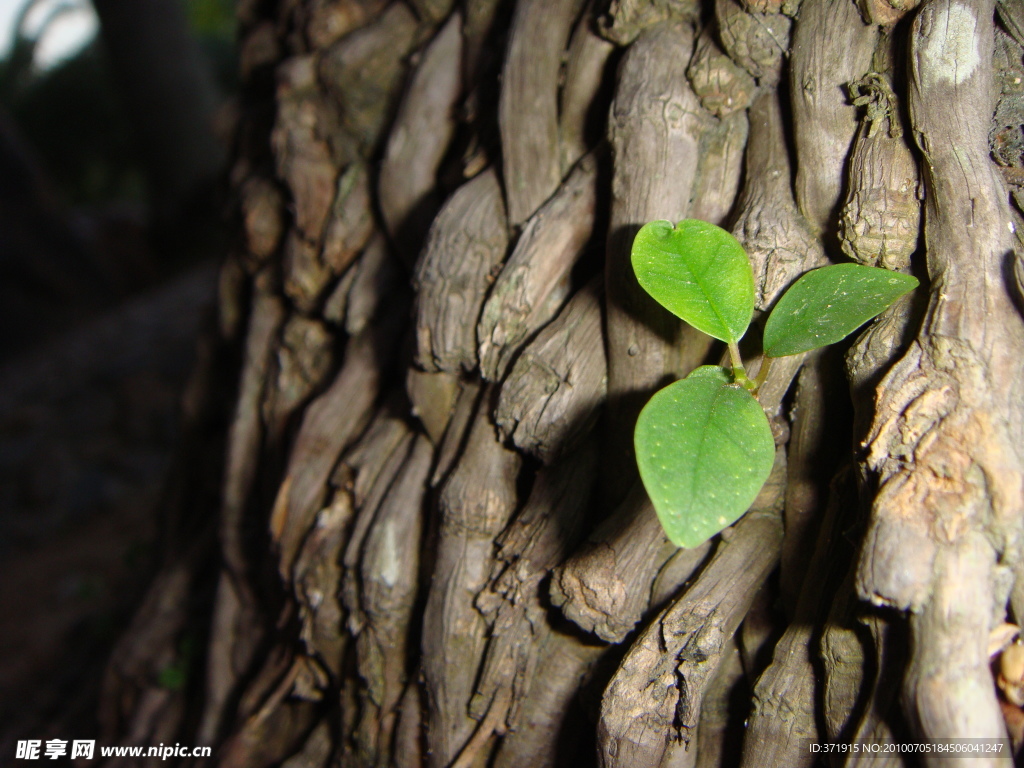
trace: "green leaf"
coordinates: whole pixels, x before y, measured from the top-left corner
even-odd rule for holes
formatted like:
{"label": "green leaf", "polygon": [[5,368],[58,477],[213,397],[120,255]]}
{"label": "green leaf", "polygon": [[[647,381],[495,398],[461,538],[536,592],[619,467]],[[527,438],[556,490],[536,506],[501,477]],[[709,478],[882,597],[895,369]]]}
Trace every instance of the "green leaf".
{"label": "green leaf", "polygon": [[837,342],[886,309],[897,299],[919,285],[915,277],[885,269],[855,264],[839,264],[824,267],[807,272],[792,285],[777,303],[765,325],[763,347],[765,354],[774,357],[796,354]]}
{"label": "green leaf", "polygon": [[712,224],[697,220],[683,220],[674,228],[669,221],[657,221],[646,224],[637,234],[633,244],[631,258],[634,271],[641,286],[664,307],[694,327],[722,341],[735,342],[741,338],[749,325],[754,308],[754,288],[752,271],[746,254],[739,242],[728,232]]}
{"label": "green leaf", "polygon": [[748,509],[768,477],[774,461],[775,450],[771,429],[761,407],[748,391],[736,385],[723,383],[713,372],[705,372],[671,384],[654,395],[639,416],[634,437],[638,465],[641,477],[668,538],[676,545],[691,548],[697,546],[735,521]]}
{"label": "green leaf", "polygon": [[734,383],[732,373],[730,369],[722,366],[714,365],[702,365],[691,371],[685,378],[689,380],[701,378],[709,378],[717,381],[722,384],[730,384]]}

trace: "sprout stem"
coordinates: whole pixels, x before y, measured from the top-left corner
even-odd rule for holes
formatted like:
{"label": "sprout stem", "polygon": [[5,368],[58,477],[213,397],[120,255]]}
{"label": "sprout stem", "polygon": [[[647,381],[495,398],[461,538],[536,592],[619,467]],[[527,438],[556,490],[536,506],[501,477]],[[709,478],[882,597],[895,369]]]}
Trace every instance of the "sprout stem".
{"label": "sprout stem", "polygon": [[746,389],[753,392],[755,388],[755,383],[749,379],[746,373],[737,342],[731,341],[727,343],[732,364],[735,383],[741,385]]}
{"label": "sprout stem", "polygon": [[764,383],[767,378],[773,358],[767,355],[763,355],[761,364],[754,382],[755,387],[754,392],[756,393]]}

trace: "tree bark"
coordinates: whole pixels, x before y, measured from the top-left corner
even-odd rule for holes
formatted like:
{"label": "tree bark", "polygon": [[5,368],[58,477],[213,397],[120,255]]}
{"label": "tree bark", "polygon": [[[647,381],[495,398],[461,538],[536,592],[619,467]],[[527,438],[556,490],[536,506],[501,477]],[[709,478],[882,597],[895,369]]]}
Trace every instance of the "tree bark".
{"label": "tree bark", "polygon": [[[168,507],[169,520],[193,533],[166,541],[162,568],[111,666],[101,709],[111,739],[212,744],[214,766],[636,766],[813,765],[812,741],[896,743],[955,737],[1007,738],[1001,702],[989,670],[988,633],[1003,621],[1023,618],[1024,467],[1019,210],[1024,154],[1010,128],[1024,124],[1019,13],[992,0],[927,0],[915,11],[907,3],[831,0],[670,3],[616,0],[606,9],[575,2],[255,0],[239,5],[246,92],[231,174],[239,237],[223,268],[217,347],[228,361],[205,379],[234,381],[218,402],[229,419],[219,497]],[[774,473],[746,517],[700,548],[679,551],[666,540],[633,466],[631,434],[638,410],[655,388],[723,354],[709,339],[663,311],[639,288],[628,261],[633,234],[648,220],[696,215],[728,227],[750,252],[760,317],[802,272],[844,257],[920,275],[923,285],[842,349],[777,361],[759,395],[778,446]],[[171,663],[192,670],[185,685],[172,690],[156,682]],[[971,766],[1009,765],[1006,754],[974,758]],[[181,656],[184,636],[204,638],[197,654]],[[743,351],[758,358],[756,326]],[[904,763],[891,752],[874,762]]]}

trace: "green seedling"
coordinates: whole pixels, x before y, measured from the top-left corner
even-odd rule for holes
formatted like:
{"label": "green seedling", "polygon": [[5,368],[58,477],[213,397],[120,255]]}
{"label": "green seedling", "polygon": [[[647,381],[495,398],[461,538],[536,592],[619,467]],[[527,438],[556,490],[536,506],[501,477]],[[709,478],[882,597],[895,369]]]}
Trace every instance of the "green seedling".
{"label": "green seedling", "polygon": [[651,222],[640,229],[632,246],[632,264],[640,285],[661,305],[691,325],[728,345],[731,367],[704,366],[656,393],[639,414],[634,437],[639,472],[667,536],[678,547],[696,547],[736,521],[750,506],[767,479],[774,461],[775,447],[768,420],[755,397],[773,358],[801,353],[842,340],[918,285],[914,277],[884,269],[853,264],[829,265],[803,274],[780,298],[764,325],[763,360],[756,381],[748,378],[737,346],[750,324],[754,307],[753,273],[746,252],[730,233],[710,223],[687,219],[674,227],[667,221]]}

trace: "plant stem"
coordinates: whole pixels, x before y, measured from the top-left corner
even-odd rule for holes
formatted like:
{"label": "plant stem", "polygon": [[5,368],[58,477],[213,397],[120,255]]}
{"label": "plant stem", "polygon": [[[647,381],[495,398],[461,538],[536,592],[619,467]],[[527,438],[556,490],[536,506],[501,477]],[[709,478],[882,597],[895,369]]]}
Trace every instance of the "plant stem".
{"label": "plant stem", "polygon": [[754,381],[755,389],[753,390],[755,394],[764,383],[769,372],[773,358],[766,355],[764,355],[757,375]]}
{"label": "plant stem", "polygon": [[733,369],[733,373],[735,382],[750,391],[754,391],[755,387],[755,383],[747,376],[737,343],[734,341],[728,343],[728,347]]}

